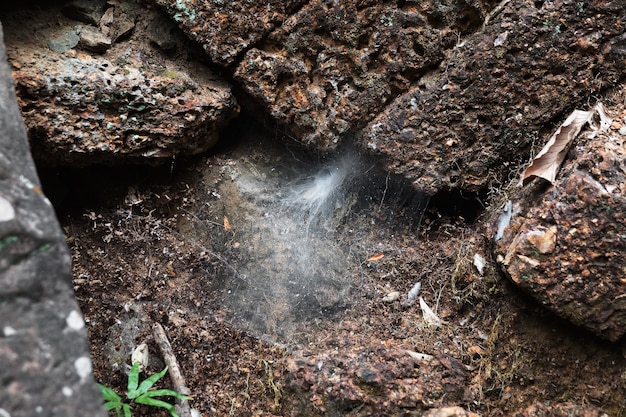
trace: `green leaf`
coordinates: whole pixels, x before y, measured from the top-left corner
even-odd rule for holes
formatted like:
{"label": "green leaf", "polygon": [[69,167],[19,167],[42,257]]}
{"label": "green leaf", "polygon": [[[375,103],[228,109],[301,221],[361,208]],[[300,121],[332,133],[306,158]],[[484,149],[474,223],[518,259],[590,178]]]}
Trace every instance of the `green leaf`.
{"label": "green leaf", "polygon": [[132,417],[131,415],[131,411],[132,407],[130,405],[126,404],[122,404],[123,411],[124,413],[124,417]]}
{"label": "green leaf", "polygon": [[109,411],[118,408],[122,405],[122,403],[116,402],[105,402],[104,406],[107,411]]}
{"label": "green leaf", "polygon": [[170,413],[172,417],[179,417],[175,410],[175,407],[171,404],[164,401],[154,399],[149,397],[141,396],[134,401],[138,403],[146,405],[163,408],[167,409]]}
{"label": "green leaf", "polygon": [[127,395],[130,400],[141,394],[130,396],[134,394],[137,389],[139,382],[139,362],[134,362],[128,376],[128,383],[127,387],[128,391]]}
{"label": "green leaf", "polygon": [[106,402],[114,402],[121,403],[122,399],[121,398],[115,391],[108,387],[101,384],[97,384],[102,394],[103,398]]}
{"label": "green leaf", "polygon": [[149,391],[143,394],[141,397],[150,397],[169,396],[185,400],[191,400],[192,398],[184,395],[172,390],[166,389],[161,389],[159,390],[155,390]]}
{"label": "green leaf", "polygon": [[133,399],[138,397],[146,393],[158,380],[164,376],[168,369],[167,365],[161,372],[152,375],[143,381],[139,386],[136,392],[134,397],[130,397],[129,393],[129,398]]}

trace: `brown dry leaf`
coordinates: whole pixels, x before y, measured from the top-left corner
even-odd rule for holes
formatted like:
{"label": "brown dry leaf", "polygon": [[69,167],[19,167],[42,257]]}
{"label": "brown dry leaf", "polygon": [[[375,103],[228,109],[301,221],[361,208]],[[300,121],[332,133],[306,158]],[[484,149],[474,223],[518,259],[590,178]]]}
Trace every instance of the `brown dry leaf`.
{"label": "brown dry leaf", "polygon": [[384,254],[379,254],[381,253],[370,256],[367,260],[369,262],[373,261],[377,261],[383,258],[384,256]]}
{"label": "brown dry leaf", "polygon": [[588,111],[574,110],[552,136],[548,142],[534,159],[529,167],[524,171],[520,185],[526,184],[527,180],[535,176],[543,178],[552,183],[555,181],[558,170],[565,157],[569,143],[576,137],[584,125],[592,119],[594,111]]}
{"label": "brown dry leaf", "polygon": [[223,220],[224,228],[227,231],[231,230],[231,226],[229,221],[227,217],[225,215]]}

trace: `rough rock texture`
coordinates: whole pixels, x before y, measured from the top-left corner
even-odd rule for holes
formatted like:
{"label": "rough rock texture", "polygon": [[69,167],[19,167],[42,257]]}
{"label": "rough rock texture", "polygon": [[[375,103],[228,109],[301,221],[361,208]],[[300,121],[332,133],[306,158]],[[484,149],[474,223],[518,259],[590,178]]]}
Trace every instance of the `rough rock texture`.
{"label": "rough rock texture", "polygon": [[42,195],[33,162],[29,154],[25,128],[20,116],[0,30],[0,320],[0,415],[15,417],[40,415],[45,416],[105,416],[100,393],[93,380],[84,322],[73,294],[71,279],[69,252],[49,201]]}
{"label": "rough rock texture", "polygon": [[411,90],[394,101],[387,110],[368,125],[363,136],[364,145],[388,158],[389,168],[410,178],[419,189],[431,193],[441,189],[461,188],[475,191],[503,180],[513,164],[526,156],[533,139],[552,122],[592,95],[615,83],[624,76],[626,17],[626,3],[618,1],[581,2],[566,0],[552,2],[522,1],[503,2],[504,8],[493,15],[483,31],[468,37],[449,52],[448,58],[432,75],[428,86],[413,86]]}
{"label": "rough rock texture", "polygon": [[533,184],[512,194],[511,223],[494,244],[498,262],[515,283],[527,291],[541,303],[561,316],[611,341],[619,339],[626,331],[626,262],[623,255],[626,251],[626,111],[617,112],[612,128],[589,139],[590,132],[581,134],[556,183],[548,188]]}
{"label": "rough rock texture", "polygon": [[158,4],[164,7],[172,18],[188,33],[190,37],[200,43],[214,62],[226,66],[234,64],[245,50],[258,43],[277,27],[295,10],[307,1],[303,0],[221,1],[159,0],[153,0]]}
{"label": "rough rock texture", "polygon": [[240,2],[183,2],[172,0],[158,0],[189,35],[212,51],[228,43],[231,35],[269,20],[264,38],[254,32],[249,39],[237,50],[241,60],[210,52],[214,61],[235,67],[234,77],[255,102],[296,140],[321,150],[333,149],[343,136],[360,135],[362,145],[387,157],[389,168],[410,178],[418,188],[430,193],[457,187],[477,191],[504,179],[511,165],[526,158],[533,140],[549,124],[580,102],[616,83],[623,75],[626,4],[620,1],[578,2],[573,0],[505,2],[421,2],[405,1],[393,4],[364,1],[329,2],[310,0],[273,30],[267,13],[256,14],[264,1],[247,2],[246,13],[229,21],[222,19],[227,10],[238,10]]}
{"label": "rough rock texture", "polygon": [[[140,15],[138,2],[128,2],[123,9],[116,6],[108,8],[100,19],[100,27],[82,25],[65,17],[57,10],[18,13],[6,17],[10,35],[7,48],[17,86],[19,102],[28,130],[35,159],[50,164],[79,165],[120,162],[158,162],[176,155],[196,154],[207,150],[216,143],[219,130],[238,113],[238,106],[227,84],[205,67],[197,63],[192,65],[184,60],[172,60],[147,37],[148,26],[160,25],[158,10],[144,10]],[[164,36],[157,36],[161,44],[169,39]],[[48,27],[42,30],[36,29],[45,21]],[[64,43],[58,40],[75,39],[75,42]],[[128,39],[131,28],[136,37]],[[80,51],[78,47],[98,53]]]}
{"label": "rough rock texture", "polygon": [[[467,370],[460,361],[447,357],[433,357],[426,355],[421,359],[419,354],[395,347],[391,342],[373,340],[370,346],[362,347],[340,346],[326,353],[297,359],[293,357],[287,359],[290,385],[286,390],[294,392],[286,398],[290,403],[286,415],[315,415],[311,411],[324,415],[402,415],[402,410],[411,409],[413,414],[420,409],[425,410],[461,401],[465,394]],[[309,398],[309,403],[299,403],[304,398]]]}
{"label": "rough rock texture", "polygon": [[[384,108],[385,104],[400,93],[408,90],[419,77],[436,68],[445,56],[445,51],[452,48],[462,35],[480,28],[485,14],[493,2],[472,1],[461,4],[452,1],[430,2],[404,2],[399,8],[396,4],[357,0],[334,2],[315,0],[309,1],[290,16],[274,15],[275,6],[268,8],[266,1],[242,2],[200,2],[195,6],[175,0],[158,0],[181,25],[191,37],[202,44],[215,62],[236,66],[235,79],[263,110],[268,113],[298,141],[322,150],[334,149],[341,137],[362,127]],[[249,45],[247,51],[241,47],[223,57],[222,49],[232,43],[232,35],[262,23],[266,25],[266,37],[262,38],[254,32],[244,42],[234,37],[241,44]],[[233,19],[222,19],[224,11],[240,8],[244,4],[247,11]],[[277,22],[281,23],[275,28],[265,21]],[[290,2],[280,11],[293,9]],[[232,58],[237,52],[241,55],[235,63]]]}

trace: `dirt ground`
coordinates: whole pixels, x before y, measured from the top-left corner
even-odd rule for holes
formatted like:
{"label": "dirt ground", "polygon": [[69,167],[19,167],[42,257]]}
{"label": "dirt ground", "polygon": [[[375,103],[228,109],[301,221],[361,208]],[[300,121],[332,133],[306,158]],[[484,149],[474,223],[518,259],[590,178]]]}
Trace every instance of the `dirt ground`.
{"label": "dirt ground", "polygon": [[[509,416],[536,402],[551,404],[566,402],[600,407],[611,416],[626,416],[626,361],[619,344],[610,344],[572,326],[542,308],[497,273],[485,247],[489,214],[501,201],[501,195],[485,196],[483,212],[473,212],[463,194],[428,199],[414,192],[398,178],[389,177],[368,159],[349,167],[357,172],[332,207],[331,221],[303,238],[287,224],[298,217],[280,210],[285,194],[332,160],[305,155],[273,139],[275,135],[244,119],[224,136],[224,145],[211,154],[157,168],[94,168],[78,171],[41,168],[44,186],[56,207],[73,256],[74,287],[87,323],[97,381],[124,393],[130,351],[144,341],[151,351],[150,373],[165,366],[150,331],[153,322],[164,326],[193,396],[192,406],[205,415],[379,415],[382,408],[390,415],[420,415],[422,409],[455,403],[484,416]],[[366,406],[348,405],[334,414],[318,400],[323,393],[307,392],[294,376],[294,363],[336,351],[340,355],[381,343],[392,348],[454,359],[464,367],[459,396],[435,397],[428,403],[397,407],[375,392],[367,392]],[[419,303],[407,303],[407,293],[420,281],[422,298],[445,323],[438,326],[426,324]],[[482,276],[472,264],[475,252],[488,259]],[[167,416],[145,406],[136,406],[133,415]],[[293,241],[267,239],[277,227]],[[307,247],[305,265],[299,264],[299,247]],[[310,220],[301,205],[301,230]],[[397,301],[382,300],[395,291],[400,292]],[[353,372],[346,364],[345,375]]]}

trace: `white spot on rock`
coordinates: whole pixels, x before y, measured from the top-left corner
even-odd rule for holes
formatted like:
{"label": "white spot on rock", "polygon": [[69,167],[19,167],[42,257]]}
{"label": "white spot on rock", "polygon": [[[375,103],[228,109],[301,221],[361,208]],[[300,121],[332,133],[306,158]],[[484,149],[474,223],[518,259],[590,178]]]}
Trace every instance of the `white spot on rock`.
{"label": "white spot on rock", "polygon": [[1,196],[0,197],[0,222],[4,222],[12,220],[15,218],[15,211],[11,203],[5,198]]}
{"label": "white spot on rock", "polygon": [[[14,335],[17,334],[17,330],[10,326],[5,326],[3,329],[3,333],[5,337],[9,337]],[[1,413],[0,416],[1,417]]]}
{"label": "white spot on rock", "polygon": [[11,417],[10,413],[5,410],[6,409],[0,408],[0,417]]}
{"label": "white spot on rock", "polygon": [[81,379],[86,379],[92,372],[92,365],[91,361],[89,357],[83,356],[75,360],[74,365],[77,373]]}
{"label": "white spot on rock", "polygon": [[73,395],[73,391],[72,388],[65,386],[62,388],[62,392],[65,397],[70,397]]}
{"label": "white spot on rock", "polygon": [[79,331],[85,327],[85,323],[82,316],[78,311],[74,310],[70,312],[70,313],[66,318],[66,323],[70,330]]}

